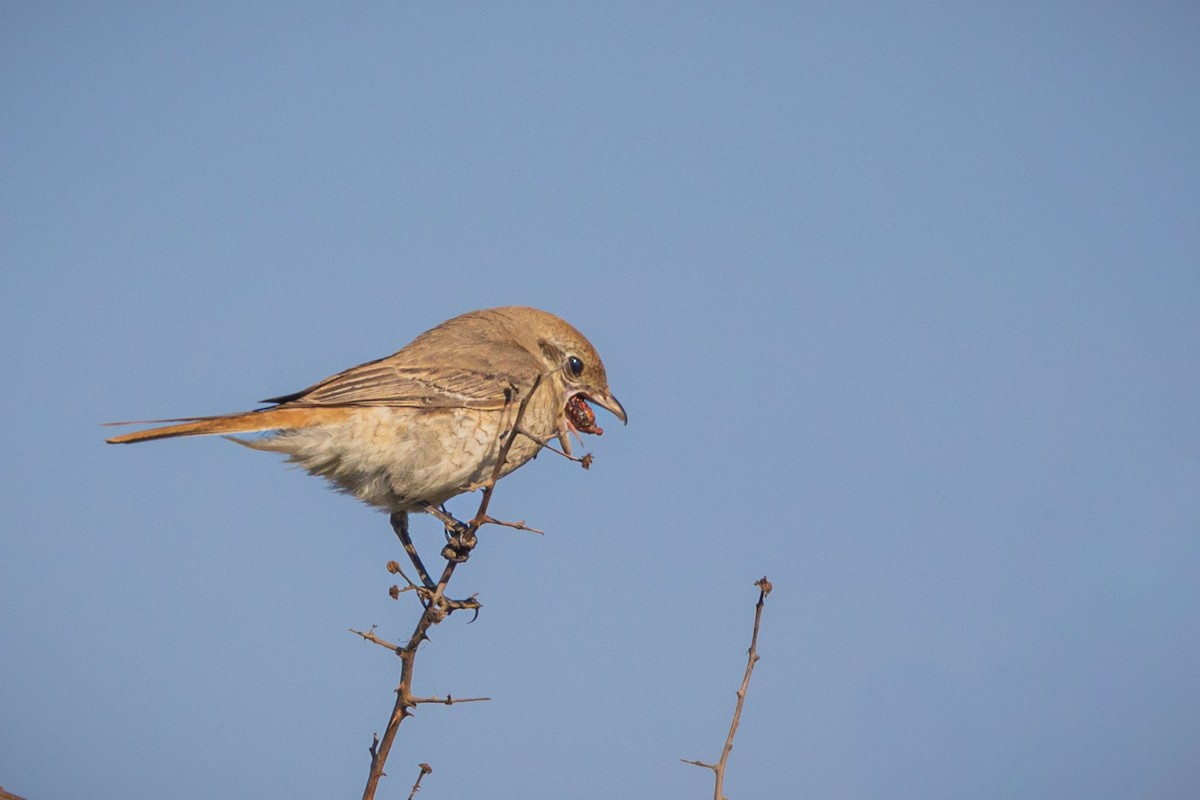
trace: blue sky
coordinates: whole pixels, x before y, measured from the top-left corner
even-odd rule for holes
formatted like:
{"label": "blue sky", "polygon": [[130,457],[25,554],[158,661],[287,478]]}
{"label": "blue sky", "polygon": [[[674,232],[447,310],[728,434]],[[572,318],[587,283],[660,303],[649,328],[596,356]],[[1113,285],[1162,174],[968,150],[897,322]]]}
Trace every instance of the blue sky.
{"label": "blue sky", "polygon": [[[491,529],[454,583],[485,603],[478,622],[440,625],[419,661],[418,692],[492,696],[490,704],[422,708],[401,733],[381,797],[405,797],[419,761],[433,765],[421,797],[576,798],[707,796],[711,777],[677,760],[717,758],[740,679],[759,576],[772,578],[757,667],[725,787],[729,797],[1192,797],[1200,793],[1200,227],[1200,10],[1192,3],[705,4],[6,4],[0,12],[0,261],[2,406],[10,422],[0,474],[0,784],[31,799],[332,795],[361,792],[372,733],[384,727],[398,670],[394,658],[346,632],[375,625],[389,639],[412,630],[414,603],[389,601],[384,563],[400,553],[384,517],[263,454],[204,439],[108,447],[101,421],[237,411],[398,348],[431,325],[472,308],[521,302],[558,312],[586,333],[604,357],[629,427],[606,421],[590,472],[546,456],[501,483],[492,510],[548,531],[545,536]],[[439,527],[421,519],[415,538],[432,553]]]}

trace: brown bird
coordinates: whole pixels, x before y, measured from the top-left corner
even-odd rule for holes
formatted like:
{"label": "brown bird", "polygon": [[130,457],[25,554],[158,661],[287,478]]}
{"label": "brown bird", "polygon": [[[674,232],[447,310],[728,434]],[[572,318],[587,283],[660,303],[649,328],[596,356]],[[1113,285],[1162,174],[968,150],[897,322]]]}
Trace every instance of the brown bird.
{"label": "brown bird", "polygon": [[609,388],[604,364],[589,341],[565,320],[535,308],[512,306],[473,311],[454,318],[426,332],[394,354],[339,373],[299,392],[266,400],[271,407],[219,416],[147,421],[173,424],[112,437],[109,443],[128,443],[178,436],[267,432],[260,439],[227,438],[252,448],[282,453],[312,474],[326,477],[336,488],[393,514],[393,525],[410,510],[429,511],[458,494],[474,489],[491,479],[502,447],[523,402],[528,402],[500,474],[505,475],[531,460],[553,438],[571,455],[571,433],[601,433],[586,402],[592,401],[626,422],[626,413]]}

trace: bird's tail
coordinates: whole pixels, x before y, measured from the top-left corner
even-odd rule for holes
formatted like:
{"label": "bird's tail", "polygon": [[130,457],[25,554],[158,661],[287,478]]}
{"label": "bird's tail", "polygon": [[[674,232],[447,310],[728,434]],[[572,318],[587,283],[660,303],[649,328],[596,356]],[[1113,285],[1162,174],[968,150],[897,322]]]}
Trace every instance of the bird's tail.
{"label": "bird's tail", "polygon": [[150,424],[173,423],[168,425],[124,434],[108,438],[107,443],[122,444],[172,437],[215,434],[245,433],[303,427],[313,424],[315,416],[329,416],[311,408],[288,408],[278,407],[218,416],[108,423],[108,425]]}

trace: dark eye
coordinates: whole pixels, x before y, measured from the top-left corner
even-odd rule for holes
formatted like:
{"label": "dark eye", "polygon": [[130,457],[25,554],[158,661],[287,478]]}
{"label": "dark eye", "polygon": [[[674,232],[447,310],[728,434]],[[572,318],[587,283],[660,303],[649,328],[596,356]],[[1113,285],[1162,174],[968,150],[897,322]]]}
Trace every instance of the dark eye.
{"label": "dark eye", "polygon": [[581,375],[584,367],[582,360],[576,356],[570,356],[567,361],[567,365],[570,372],[573,376],[577,377]]}

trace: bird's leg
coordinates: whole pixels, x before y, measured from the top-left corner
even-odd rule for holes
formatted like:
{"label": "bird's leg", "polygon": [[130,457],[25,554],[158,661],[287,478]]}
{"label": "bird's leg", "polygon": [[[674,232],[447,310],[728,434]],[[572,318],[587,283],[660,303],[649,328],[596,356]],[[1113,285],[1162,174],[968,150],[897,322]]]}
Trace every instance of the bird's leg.
{"label": "bird's leg", "polygon": [[456,519],[443,508],[429,503],[423,503],[420,508],[444,523],[447,543],[440,554],[449,561],[459,563],[466,561],[477,540],[474,529],[469,525]]}
{"label": "bird's leg", "polygon": [[397,511],[390,514],[390,522],[394,531],[400,540],[405,551],[416,570],[425,588],[434,589],[436,585],[432,580],[422,562],[410,537],[408,529],[408,514],[404,511]]}

